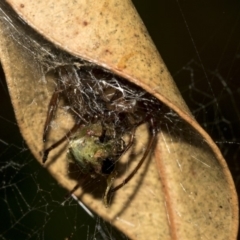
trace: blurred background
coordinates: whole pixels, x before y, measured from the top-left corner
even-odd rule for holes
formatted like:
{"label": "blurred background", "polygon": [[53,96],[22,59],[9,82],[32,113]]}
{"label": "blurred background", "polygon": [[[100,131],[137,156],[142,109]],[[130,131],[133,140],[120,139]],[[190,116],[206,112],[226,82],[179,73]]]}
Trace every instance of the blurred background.
{"label": "blurred background", "polygon": [[[186,102],[196,118],[212,137],[223,153],[229,166],[239,194],[240,188],[239,180],[240,174],[240,166],[239,162],[240,148],[240,65],[240,2],[236,0],[204,0],[200,1],[182,0],[152,0],[148,1],[140,0],[133,1],[161,55],[174,78]],[[65,192],[33,158],[22,138],[15,120],[2,68],[0,74],[0,176],[1,183],[0,192],[1,215],[0,220],[0,239],[41,239],[128,239],[100,218],[88,214],[73,200],[66,201],[65,206],[61,205]],[[51,231],[57,227],[58,231]]]}

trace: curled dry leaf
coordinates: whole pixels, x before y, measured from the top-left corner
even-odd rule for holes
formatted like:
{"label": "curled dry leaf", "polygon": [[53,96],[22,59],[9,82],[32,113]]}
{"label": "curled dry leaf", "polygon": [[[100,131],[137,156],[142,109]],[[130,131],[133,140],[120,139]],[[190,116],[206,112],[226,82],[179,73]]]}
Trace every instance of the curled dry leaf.
{"label": "curled dry leaf", "polygon": [[[33,28],[47,39],[66,52],[106,68],[144,89],[153,95],[177,114],[171,113],[175,121],[162,122],[155,153],[141,168],[131,181],[114,195],[114,200],[110,208],[105,209],[101,200],[85,189],[78,189],[77,196],[93,210],[120,229],[132,239],[232,239],[236,238],[238,224],[238,207],[236,193],[231,176],[220,151],[208,135],[198,124],[194,119],[182,98],[131,2],[127,0],[101,1],[70,1],[62,0],[57,2],[53,0],[44,1],[14,0],[8,0],[13,9]],[[39,153],[43,148],[42,135],[47,108],[54,88],[54,75],[46,74],[46,79],[42,79],[43,74],[37,62],[36,56],[28,55],[23,41],[14,34],[1,15],[0,30],[0,54],[17,120],[22,133],[35,157],[41,162],[41,157]],[[46,167],[63,186],[70,190],[77,182],[68,176],[65,145],[55,149],[51,155]],[[50,137],[50,142],[54,142],[62,136],[73,123],[72,118],[61,109],[57,113],[57,130]],[[143,125],[136,133],[141,139],[147,139],[147,132]],[[6,4],[0,4],[2,10]],[[145,142],[140,142],[141,147]]]}

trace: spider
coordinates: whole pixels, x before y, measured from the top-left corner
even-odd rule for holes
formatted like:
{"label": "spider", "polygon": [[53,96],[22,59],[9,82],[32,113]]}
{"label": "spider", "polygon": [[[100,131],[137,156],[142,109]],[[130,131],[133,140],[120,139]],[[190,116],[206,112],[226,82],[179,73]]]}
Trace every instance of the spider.
{"label": "spider", "polygon": [[[73,128],[68,131],[64,136],[48,148],[43,150],[43,155],[42,160],[44,164],[47,160],[49,152],[64,142],[69,141],[68,157],[79,165],[83,172],[89,174],[93,177],[101,175],[107,178],[107,187],[104,196],[104,204],[108,207],[108,195],[118,190],[130,181],[141,166],[153,147],[156,139],[159,128],[157,115],[161,109],[161,103],[154,97],[140,88],[130,83],[124,79],[102,68],[90,65],[70,66],[60,66],[55,69],[56,77],[56,88],[52,95],[48,108],[43,134],[43,142],[47,142],[51,122],[54,118],[60,97],[64,100],[64,104],[67,106],[75,121]],[[112,187],[117,174],[117,161],[133,146],[136,128],[145,123],[147,123],[150,135],[146,149],[138,164],[119,186]],[[126,143],[123,138],[124,134],[129,136],[129,141]]]}

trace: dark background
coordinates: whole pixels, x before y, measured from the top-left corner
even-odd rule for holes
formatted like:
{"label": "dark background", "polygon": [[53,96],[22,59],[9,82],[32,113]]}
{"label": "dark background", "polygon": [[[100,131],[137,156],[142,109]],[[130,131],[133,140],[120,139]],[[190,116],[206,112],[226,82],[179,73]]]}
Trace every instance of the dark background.
{"label": "dark background", "polygon": [[[240,75],[240,2],[232,0],[214,0],[210,1],[206,0],[199,1],[185,0],[180,1],[172,0],[153,0],[149,1],[135,0],[134,3],[157,47],[174,78],[185,100],[197,119],[219,145],[228,163],[239,192],[239,179],[240,129],[239,125],[240,119],[240,85],[239,81]],[[1,214],[0,219],[0,239],[41,239],[63,239],[72,234],[72,239],[92,239],[94,235],[98,239],[109,239],[101,235],[102,230],[110,239],[127,239],[99,218],[93,219],[80,209],[74,201],[70,201],[64,207],[60,205],[62,198],[66,193],[32,157],[19,132],[14,116],[2,70],[0,76],[0,175],[2,185],[0,191]],[[28,200],[32,205],[28,207],[24,200]],[[7,162],[11,162],[10,167],[6,168]],[[102,228],[101,232],[97,227]],[[20,207],[21,199],[23,203]],[[24,217],[20,218],[24,212]]]}

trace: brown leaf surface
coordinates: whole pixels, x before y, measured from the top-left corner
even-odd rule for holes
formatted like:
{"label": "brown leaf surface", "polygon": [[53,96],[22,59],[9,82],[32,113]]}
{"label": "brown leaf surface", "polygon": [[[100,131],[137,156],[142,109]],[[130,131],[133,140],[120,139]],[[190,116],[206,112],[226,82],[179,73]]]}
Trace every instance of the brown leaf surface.
{"label": "brown leaf surface", "polygon": [[[46,1],[8,0],[13,7],[25,21],[48,39],[65,50],[75,55],[96,63],[109,69],[142,87],[175,111],[185,121],[175,118],[179,125],[172,123],[173,132],[169,130],[170,123],[166,125],[162,124],[162,130],[159,136],[155,154],[151,160],[145,162],[145,164],[131,181],[114,195],[113,203],[109,209],[105,209],[101,200],[102,188],[98,196],[92,196],[90,189],[78,189],[77,196],[89,207],[123,231],[133,239],[236,239],[238,223],[238,210],[237,199],[232,179],[223,157],[215,144],[199,125],[195,121],[181,97],[174,83],[133,6],[129,1],[91,1],[87,2],[81,0],[77,1]],[[41,161],[40,151],[43,149],[42,134],[47,108],[53,89],[53,76],[48,75],[46,81],[41,80],[42,74],[33,59],[24,53],[22,47],[10,37],[5,24],[0,23],[0,54],[15,112],[21,131],[35,157]],[[65,147],[61,146],[52,152],[46,167],[61,184],[68,189],[72,189],[77,180],[69,178]],[[60,138],[73,123],[71,117],[59,110],[57,120],[57,129],[51,136],[51,143]],[[143,126],[137,133],[137,138],[147,140],[146,131]],[[145,143],[140,141],[140,148]]]}

